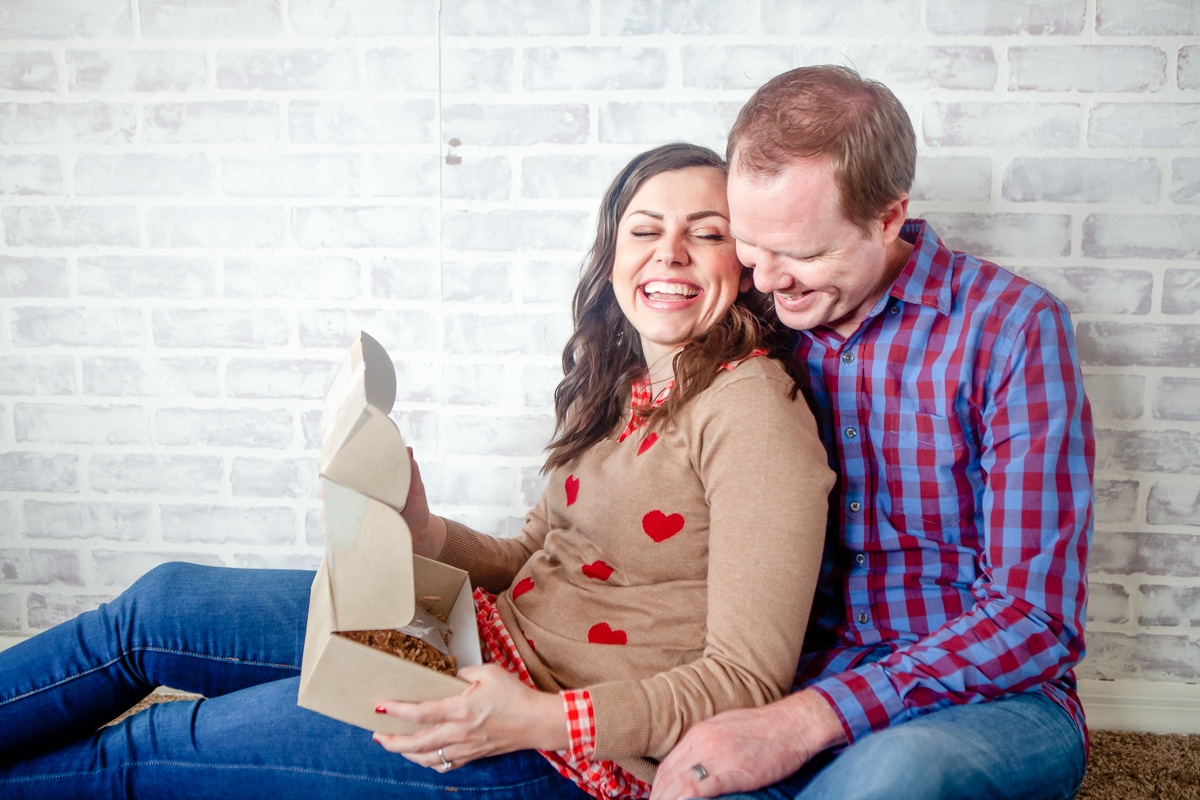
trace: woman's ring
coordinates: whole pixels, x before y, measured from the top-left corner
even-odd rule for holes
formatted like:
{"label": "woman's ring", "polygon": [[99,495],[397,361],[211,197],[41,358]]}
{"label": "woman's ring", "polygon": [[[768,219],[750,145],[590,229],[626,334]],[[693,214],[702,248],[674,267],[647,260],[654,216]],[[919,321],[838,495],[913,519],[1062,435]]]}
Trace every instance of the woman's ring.
{"label": "woman's ring", "polygon": [[445,758],[443,748],[438,748],[437,754],[441,762],[440,771],[445,772],[449,771],[453,767],[453,763]]}
{"label": "woman's ring", "polygon": [[707,778],[709,774],[705,767],[701,764],[697,763],[691,768],[698,781],[702,781]]}

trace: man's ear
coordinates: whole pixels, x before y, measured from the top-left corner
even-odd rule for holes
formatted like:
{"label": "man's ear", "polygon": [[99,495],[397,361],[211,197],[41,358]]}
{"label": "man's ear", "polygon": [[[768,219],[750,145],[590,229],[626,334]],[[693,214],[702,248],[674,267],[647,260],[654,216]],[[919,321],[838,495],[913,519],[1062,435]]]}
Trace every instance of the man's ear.
{"label": "man's ear", "polygon": [[896,240],[907,217],[907,210],[910,196],[905,192],[886,205],[881,218],[882,230],[882,239],[885,246],[889,245]]}

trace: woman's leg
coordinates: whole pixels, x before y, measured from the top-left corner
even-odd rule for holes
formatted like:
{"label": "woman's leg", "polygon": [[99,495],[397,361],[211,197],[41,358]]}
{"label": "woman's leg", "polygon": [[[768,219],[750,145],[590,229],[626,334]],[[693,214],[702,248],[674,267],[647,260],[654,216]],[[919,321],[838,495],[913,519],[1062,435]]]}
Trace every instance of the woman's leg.
{"label": "woman's leg", "polygon": [[0,653],[0,761],[10,760],[90,734],[161,685],[212,697],[299,674],[312,572],[288,570],[244,570],[175,563],[155,568],[114,600]]}
{"label": "woman's leg", "polygon": [[0,795],[8,800],[64,798],[150,798],[157,800],[192,798],[285,798],[289,800],[452,797],[474,800],[588,800],[586,796],[536,752],[526,751],[471,763],[445,773],[418,766],[374,744],[371,733],[296,706],[299,678],[267,683],[211,699],[161,703],[84,739],[0,769]]}

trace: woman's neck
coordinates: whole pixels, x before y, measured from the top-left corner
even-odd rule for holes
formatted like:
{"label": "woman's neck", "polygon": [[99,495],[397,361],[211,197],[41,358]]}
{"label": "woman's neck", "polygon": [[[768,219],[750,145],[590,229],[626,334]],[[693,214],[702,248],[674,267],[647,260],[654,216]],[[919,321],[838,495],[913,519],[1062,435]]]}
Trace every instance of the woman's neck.
{"label": "woman's neck", "polygon": [[674,379],[673,363],[676,356],[681,348],[648,353],[647,364],[647,377],[650,382],[652,391],[656,392],[663,387],[670,381]]}

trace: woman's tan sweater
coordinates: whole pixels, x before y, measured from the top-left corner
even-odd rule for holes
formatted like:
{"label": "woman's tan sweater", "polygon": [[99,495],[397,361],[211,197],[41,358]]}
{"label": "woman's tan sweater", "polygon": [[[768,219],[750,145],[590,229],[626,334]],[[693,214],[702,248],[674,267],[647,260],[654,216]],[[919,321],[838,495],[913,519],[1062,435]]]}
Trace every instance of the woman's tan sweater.
{"label": "woman's tan sweater", "polygon": [[588,687],[596,715],[596,758],[614,760],[642,780],[653,780],[654,759],[661,759],[692,725],[727,709],[761,705],[780,698],[791,686],[819,569],[832,474],[811,413],[802,397],[790,398],[791,380],[776,361],[756,356],[717,376],[712,385],[684,408],[671,428],[648,431],[645,426],[618,442],[625,424],[566,466],[551,471],[546,489],[516,538],[496,539],[448,520],[448,539],[439,560],[469,571],[474,584],[498,594],[497,607],[536,684],[545,691]]}

